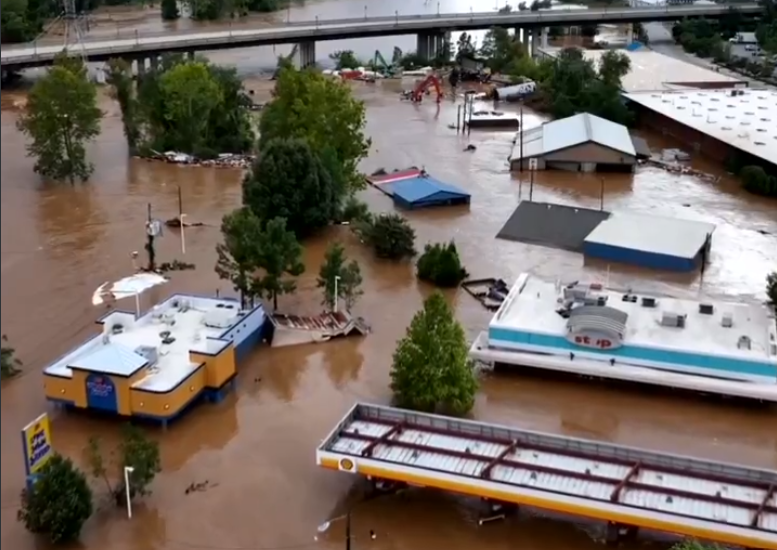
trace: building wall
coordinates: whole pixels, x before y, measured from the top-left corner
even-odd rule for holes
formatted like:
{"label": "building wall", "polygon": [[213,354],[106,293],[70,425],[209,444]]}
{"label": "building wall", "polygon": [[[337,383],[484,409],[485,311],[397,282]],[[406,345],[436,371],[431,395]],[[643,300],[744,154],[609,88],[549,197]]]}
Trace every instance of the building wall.
{"label": "building wall", "polygon": [[604,147],[595,143],[589,142],[578,146],[554,152],[544,155],[546,162],[563,162],[586,163],[621,165],[632,165],[636,163],[635,157]]}
{"label": "building wall", "polygon": [[585,256],[602,260],[633,265],[640,267],[651,269],[681,272],[688,272],[693,271],[698,268],[697,256],[688,258],[655,253],[650,253],[623,247],[613,246],[596,242],[585,242],[583,248]]}
{"label": "building wall", "polygon": [[51,401],[65,404],[80,408],[87,408],[86,388],[84,384],[77,384],[72,378],[59,377],[44,373],[44,393],[46,398]]}
{"label": "building wall", "polygon": [[199,353],[190,352],[190,362],[197,364],[204,364],[204,386],[213,389],[219,389],[236,375],[237,370],[235,348],[230,344],[223,349],[220,353],[214,356],[210,356]]}
{"label": "building wall", "polygon": [[569,342],[564,336],[543,334],[511,329],[492,325],[489,329],[489,346],[527,351],[538,351],[558,355],[565,355],[572,353],[580,357],[588,357],[601,360],[622,360],[631,364],[671,370],[682,370],[706,375],[745,380],[777,382],[777,362],[765,358],[761,360],[749,360],[662,349],[652,347],[624,345],[622,348],[602,350],[581,347]]}
{"label": "building wall", "polygon": [[201,394],[205,387],[206,375],[206,370],[202,364],[192,374],[171,390],[166,392],[155,392],[132,387],[130,394],[131,408],[133,416],[141,416],[164,420],[175,417],[188,405]]}
{"label": "building wall", "polygon": [[637,109],[639,123],[664,135],[671,136],[679,141],[692,152],[696,152],[719,162],[728,160],[737,150],[729,145],[710,136],[693,129],[677,121],[635,104],[631,104]]}

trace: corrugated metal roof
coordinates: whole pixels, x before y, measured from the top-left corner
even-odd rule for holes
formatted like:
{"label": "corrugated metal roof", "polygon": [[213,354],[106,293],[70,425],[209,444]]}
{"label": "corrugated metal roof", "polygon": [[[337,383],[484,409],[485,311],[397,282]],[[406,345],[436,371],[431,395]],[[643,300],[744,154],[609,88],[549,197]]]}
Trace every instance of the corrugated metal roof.
{"label": "corrugated metal roof", "polygon": [[568,148],[589,142],[593,142],[631,156],[637,156],[629,130],[624,126],[588,113],[582,113],[568,118],[548,122],[543,125],[543,154]]}
{"label": "corrugated metal roof", "polygon": [[120,344],[114,343],[109,343],[86,355],[74,359],[68,366],[72,368],[101,373],[106,374],[115,374],[121,376],[128,376],[144,366],[148,363],[147,359],[134,351]]}
{"label": "corrugated metal roof", "polygon": [[[682,471],[675,472],[661,464],[653,465],[636,460],[631,464],[625,456],[616,458],[581,454],[570,438],[571,448],[543,448],[520,439],[512,441],[477,435],[469,425],[467,432],[458,432],[425,425],[436,421],[433,415],[418,419],[424,425],[408,422],[394,423],[384,420],[360,417],[358,413],[344,422],[323,447],[326,451],[398,465],[583,498],[741,527],[773,531],[776,514],[768,484],[719,478],[712,474],[708,477],[689,470],[686,476]],[[608,444],[591,444],[603,447]]]}
{"label": "corrugated metal roof", "polygon": [[442,182],[430,177],[416,177],[383,184],[388,187],[388,192],[392,195],[397,197],[411,204],[419,202],[441,192],[461,198],[471,197],[470,195],[457,187]]}

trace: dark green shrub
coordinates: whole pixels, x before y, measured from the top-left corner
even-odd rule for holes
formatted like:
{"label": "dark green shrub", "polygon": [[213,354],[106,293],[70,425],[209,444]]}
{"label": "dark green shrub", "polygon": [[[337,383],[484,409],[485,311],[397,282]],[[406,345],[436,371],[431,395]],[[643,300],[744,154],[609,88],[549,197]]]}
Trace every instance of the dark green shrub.
{"label": "dark green shrub", "polygon": [[449,288],[456,286],[467,277],[467,272],[463,267],[455,243],[452,241],[446,244],[440,243],[426,245],[423,253],[417,263],[417,275],[419,279],[429,282],[439,287]]}

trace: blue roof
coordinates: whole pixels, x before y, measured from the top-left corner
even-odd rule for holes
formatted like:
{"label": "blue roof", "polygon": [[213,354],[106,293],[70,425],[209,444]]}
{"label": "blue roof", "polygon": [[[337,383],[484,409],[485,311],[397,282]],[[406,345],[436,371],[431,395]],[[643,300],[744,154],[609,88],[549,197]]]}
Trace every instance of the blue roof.
{"label": "blue roof", "polygon": [[417,178],[410,178],[382,185],[388,185],[391,194],[411,204],[424,201],[439,193],[443,193],[448,197],[453,196],[457,198],[469,198],[470,194],[454,186],[439,181],[430,177],[419,177]]}

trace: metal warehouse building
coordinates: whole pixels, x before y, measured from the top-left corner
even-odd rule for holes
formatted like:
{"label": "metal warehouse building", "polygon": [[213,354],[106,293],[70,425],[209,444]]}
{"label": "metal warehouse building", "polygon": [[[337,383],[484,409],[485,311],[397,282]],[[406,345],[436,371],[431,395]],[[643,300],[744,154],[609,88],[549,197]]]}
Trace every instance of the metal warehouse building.
{"label": "metal warehouse building", "polygon": [[527,170],[533,167],[538,170],[555,169],[579,172],[610,171],[633,171],[637,163],[638,153],[631,135],[626,127],[588,113],[582,113],[568,118],[547,122],[540,126],[520,132],[516,138],[510,159],[510,166],[513,171],[521,169]]}
{"label": "metal warehouse building", "polygon": [[712,236],[715,226],[710,223],[659,217],[642,214],[628,213],[613,213],[610,218],[600,223],[584,240],[583,248],[584,256],[617,263],[624,263],[652,269],[683,272],[696,270],[709,256]]}

